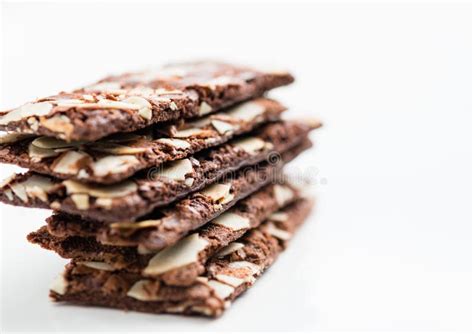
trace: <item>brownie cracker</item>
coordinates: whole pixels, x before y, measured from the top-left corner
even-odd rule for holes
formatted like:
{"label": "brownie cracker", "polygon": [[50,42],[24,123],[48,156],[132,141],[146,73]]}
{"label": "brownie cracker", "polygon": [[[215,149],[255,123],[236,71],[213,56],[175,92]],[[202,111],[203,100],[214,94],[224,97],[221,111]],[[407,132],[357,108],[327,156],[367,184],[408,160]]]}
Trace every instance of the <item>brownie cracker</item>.
{"label": "brownie cracker", "polygon": [[95,142],[85,142],[81,141],[69,142],[45,136],[39,137],[17,134],[8,134],[0,139],[0,162],[15,164],[43,174],[51,175],[63,179],[72,179],[81,181],[108,184],[116,183],[129,177],[140,170],[187,157],[209,147],[213,147],[226,142],[234,136],[246,133],[264,123],[277,120],[285,109],[282,105],[272,100],[260,98],[242,104],[227,111],[204,117],[194,121],[181,122],[160,126],[155,126],[132,133],[124,133],[116,134]]}
{"label": "brownie cracker", "polygon": [[152,279],[142,277],[138,274],[125,271],[110,271],[91,268],[89,264],[81,264],[73,263],[68,265],[63,275],[58,278],[50,291],[50,295],[56,302],[68,302],[76,304],[102,306],[151,313],[164,313],[197,314],[213,317],[221,315],[225,309],[229,307],[231,302],[253,285],[257,278],[275,261],[277,257],[286,247],[289,240],[308,215],[312,206],[312,201],[305,199],[300,199],[279,212],[276,220],[270,220],[249,232],[238,241],[237,245],[232,245],[226,248],[206,265],[206,273],[202,276],[198,277],[192,285],[184,287],[174,287]]}
{"label": "brownie cracker", "polygon": [[31,133],[59,138],[67,141],[78,140],[93,141],[114,133],[133,131],[155,123],[199,116],[218,110],[244,100],[260,96],[266,91],[279,86],[290,84],[295,79],[287,72],[264,72],[245,67],[216,62],[196,62],[170,65],[155,71],[148,71],[108,77],[94,84],[69,93],[63,92],[57,95],[39,99],[15,109],[0,113],[0,129],[25,133]]}
{"label": "brownie cracker", "polygon": [[[246,232],[258,226],[274,212],[298,199],[298,191],[287,184],[271,184],[252,194],[218,217],[170,247],[164,249],[156,254],[140,254],[134,247],[119,247],[107,245],[103,245],[96,241],[95,236],[82,237],[73,234],[68,237],[58,237],[51,234],[48,229],[51,225],[42,227],[38,231],[28,234],[28,240],[45,248],[54,251],[64,258],[73,258],[77,262],[81,262],[109,270],[125,269],[130,272],[137,272],[149,277],[160,280],[169,285],[185,286],[193,283],[198,276],[204,272],[206,262],[221,249],[238,239]],[[189,251],[196,243],[199,247],[196,257],[188,258]],[[270,219],[278,219],[281,215],[277,213],[272,215]],[[172,264],[166,263],[165,258],[175,259]]]}
{"label": "brownie cracker", "polygon": [[[151,254],[177,242],[191,231],[200,227],[232,207],[238,201],[246,197],[271,182],[279,180],[279,174],[282,164],[273,165],[269,164],[262,165],[239,171],[235,176],[210,186],[199,192],[193,193],[186,198],[168,207],[157,210],[135,222],[119,222],[110,224],[96,221],[84,220],[79,217],[59,213],[48,218],[48,226],[53,228],[49,231],[54,233],[59,230],[61,234],[94,237],[101,243],[106,245],[136,247],[140,254]],[[296,156],[298,151],[286,152],[286,161]]]}
{"label": "brownie cracker", "polygon": [[122,220],[133,220],[150,212],[155,208],[163,206],[183,197],[193,191],[197,191],[244,166],[253,165],[264,160],[278,160],[283,153],[298,145],[309,146],[306,137],[311,127],[303,124],[290,122],[268,124],[253,134],[232,141],[213,150],[209,150],[192,157],[166,164],[161,168],[151,169],[138,175],[131,179],[114,185],[94,186],[69,180],[65,181],[34,173],[18,174],[8,180],[1,186],[0,201],[15,205],[48,208],[79,215],[89,219],[111,222]]}

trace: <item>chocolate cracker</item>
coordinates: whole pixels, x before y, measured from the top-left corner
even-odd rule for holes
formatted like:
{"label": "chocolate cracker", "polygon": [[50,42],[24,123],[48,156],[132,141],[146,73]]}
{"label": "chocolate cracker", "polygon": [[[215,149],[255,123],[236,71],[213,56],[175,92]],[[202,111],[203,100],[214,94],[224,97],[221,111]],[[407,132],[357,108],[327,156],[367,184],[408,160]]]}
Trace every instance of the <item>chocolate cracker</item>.
{"label": "chocolate cracker", "polygon": [[231,302],[253,285],[255,281],[276,259],[279,254],[286,248],[288,240],[292,237],[297,227],[301,225],[310,212],[312,205],[311,200],[301,199],[281,211],[277,220],[270,220],[254,229],[238,240],[238,246],[229,247],[207,264],[205,275],[198,277],[192,285],[185,287],[174,287],[155,280],[142,277],[138,274],[125,271],[109,271],[90,268],[91,264],[81,264],[73,263],[68,265],[63,275],[58,278],[50,292],[50,296],[56,301],[87,305],[102,306],[151,313],[197,314],[213,317],[221,315],[225,309],[229,307]]}
{"label": "chocolate cracker", "polygon": [[[144,217],[138,222],[97,223],[87,222],[77,217],[73,218],[59,214],[52,217],[66,222],[60,223],[68,226],[77,225],[76,230],[86,226],[94,226],[97,240],[103,244],[119,246],[136,246],[141,254],[160,250],[177,242],[191,231],[200,227],[232,207],[239,200],[246,197],[271,182],[277,181],[283,162],[275,165],[266,163],[249,168],[241,170],[233,176],[212,185],[198,192],[193,193],[186,198],[167,207],[159,209]],[[295,151],[289,151],[283,157],[284,161],[288,161],[299,153]]]}
{"label": "chocolate cracker", "polygon": [[1,188],[0,201],[15,205],[53,209],[79,215],[89,219],[111,222],[123,220],[133,220],[150,212],[155,208],[163,206],[184,197],[191,192],[197,191],[244,166],[252,165],[266,159],[275,164],[283,153],[298,145],[310,145],[304,139],[311,128],[300,123],[285,122],[268,124],[253,135],[240,138],[213,150],[209,150],[192,158],[188,158],[167,164],[162,168],[151,169],[131,179],[114,185],[102,186],[94,186],[70,180],[64,181],[34,173],[18,174],[9,179]]}
{"label": "chocolate cracker", "polygon": [[167,162],[184,158],[210,147],[214,147],[226,142],[234,136],[249,132],[261,124],[277,120],[285,108],[277,102],[267,99],[261,98],[241,104],[227,111],[204,117],[195,121],[182,122],[159,127],[155,126],[129,134],[123,133],[114,135],[95,142],[67,142],[49,137],[26,137],[20,134],[9,134],[4,137],[0,137],[0,149],[0,162],[15,164],[43,174],[51,175],[63,179],[72,179],[84,182],[92,182],[104,184],[111,184],[124,180],[140,170]]}
{"label": "chocolate cracker", "polygon": [[30,133],[54,137],[69,141],[75,140],[93,141],[117,132],[130,132],[160,122],[200,116],[248,99],[262,95],[267,90],[293,82],[293,78],[289,73],[283,72],[268,73],[245,67],[215,62],[198,62],[169,65],[157,70],[108,77],[94,84],[70,93],[65,92],[28,103],[16,109],[0,113],[0,129],[24,133]]}
{"label": "chocolate cracker", "polygon": [[[42,247],[54,251],[64,258],[73,258],[77,262],[99,263],[104,268],[111,270],[125,269],[130,272],[137,272],[144,276],[152,277],[169,285],[184,286],[191,285],[199,275],[204,272],[206,262],[221,249],[243,236],[244,233],[258,226],[269,217],[274,220],[281,219],[282,215],[279,213],[271,214],[298,199],[298,191],[287,184],[269,185],[240,201],[233,207],[192,234],[156,254],[140,254],[134,247],[122,247],[103,245],[96,241],[95,235],[86,237],[74,235],[75,230],[69,231],[70,237],[58,237],[51,234],[47,229],[56,227],[50,224],[28,235],[28,241],[38,244]],[[191,261],[188,257],[189,251],[197,243],[196,254]],[[164,256],[174,258],[174,264],[163,265]],[[59,225],[63,228],[68,225]]]}

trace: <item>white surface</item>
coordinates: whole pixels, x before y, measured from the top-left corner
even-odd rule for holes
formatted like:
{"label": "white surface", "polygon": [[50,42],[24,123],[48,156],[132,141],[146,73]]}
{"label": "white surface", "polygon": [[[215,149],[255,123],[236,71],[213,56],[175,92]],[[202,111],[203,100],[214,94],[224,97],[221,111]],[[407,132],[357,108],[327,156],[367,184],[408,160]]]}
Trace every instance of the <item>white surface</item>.
{"label": "white surface", "polygon": [[[299,80],[292,86],[272,93],[291,107],[292,114],[321,116],[326,126],[315,135],[318,147],[298,160],[293,171],[314,172],[313,179],[323,184],[317,185],[318,209],[271,270],[220,319],[212,321],[202,319],[147,315],[100,309],[52,305],[47,298],[47,287],[66,261],[25,241],[25,235],[40,226],[48,212],[1,206],[2,247],[2,330],[74,330],[187,330],[194,331],[217,330],[469,330],[471,323],[471,116],[471,11],[468,5],[420,5],[264,4],[156,4],[48,5],[4,4],[2,22],[4,40],[1,108],[13,107],[32,98],[79,86],[107,74],[182,58],[209,57],[290,67]],[[2,175],[14,169],[2,166]]]}

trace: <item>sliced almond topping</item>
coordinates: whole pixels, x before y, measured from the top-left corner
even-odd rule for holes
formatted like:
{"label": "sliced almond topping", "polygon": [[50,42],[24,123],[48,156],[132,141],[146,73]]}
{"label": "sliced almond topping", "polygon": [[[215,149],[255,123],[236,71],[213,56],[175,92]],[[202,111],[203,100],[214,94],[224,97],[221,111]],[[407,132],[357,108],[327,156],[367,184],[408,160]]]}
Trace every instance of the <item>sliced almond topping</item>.
{"label": "sliced almond topping", "polygon": [[111,198],[97,198],[95,202],[96,205],[100,207],[107,208],[105,209],[109,209],[111,208],[113,203],[113,199]]}
{"label": "sliced almond topping", "polygon": [[103,142],[98,142],[91,146],[91,149],[95,151],[102,152],[119,155],[136,154],[142,153],[147,151],[147,149],[143,147],[136,147],[124,146],[119,144]]}
{"label": "sliced almond topping", "polygon": [[178,138],[185,138],[202,135],[207,133],[207,131],[202,129],[196,128],[191,128],[187,129],[181,130],[175,132],[173,135],[173,137]]}
{"label": "sliced almond topping", "polygon": [[212,120],[211,123],[216,130],[221,134],[225,134],[225,133],[234,131],[236,128],[236,126],[232,124],[223,121],[217,120]]}
{"label": "sliced almond topping", "polygon": [[16,178],[17,174],[13,174],[4,179],[0,182],[0,188],[2,188],[9,184],[12,181]]}
{"label": "sliced almond topping", "polygon": [[71,197],[72,200],[76,206],[78,210],[87,210],[89,207],[89,196],[86,194],[72,194]]}
{"label": "sliced almond topping", "polygon": [[138,106],[138,114],[142,117],[147,120],[151,120],[152,116],[152,106],[149,101],[142,97],[138,96],[131,96],[121,101],[123,102],[131,104]]}
{"label": "sliced almond topping", "polygon": [[50,179],[46,177],[37,175],[33,175],[24,181],[19,183],[11,184],[10,187],[15,195],[20,198],[24,203],[28,202],[28,198],[38,198],[43,201],[47,201],[47,193],[55,186]]}
{"label": "sliced almond topping", "polygon": [[0,116],[0,125],[4,125],[14,121],[18,121],[25,118],[32,116],[43,116],[48,114],[52,110],[53,106],[50,102],[40,102],[38,103],[28,103],[18,108],[13,110],[2,116]]}
{"label": "sliced almond topping", "polygon": [[201,102],[199,110],[199,115],[205,115],[211,112],[212,112],[212,107],[208,104],[205,102]]}
{"label": "sliced almond topping", "polygon": [[239,105],[233,108],[229,111],[227,113],[230,117],[245,121],[251,121],[265,112],[265,107],[258,103],[250,101],[251,102],[246,102]]}
{"label": "sliced almond topping", "polygon": [[0,138],[0,144],[8,144],[16,142],[29,138],[33,136],[32,134],[14,133],[6,133],[8,134],[1,135]]}
{"label": "sliced almond topping", "polygon": [[96,160],[91,166],[95,176],[105,176],[111,174],[121,173],[140,164],[140,162],[135,156],[131,155],[112,155]]}
{"label": "sliced almond topping", "polygon": [[284,230],[278,228],[271,222],[269,222],[265,224],[265,231],[271,235],[277,238],[285,241],[290,239],[292,235],[292,234]]}
{"label": "sliced almond topping", "polygon": [[81,168],[81,164],[85,159],[89,159],[90,157],[89,155],[83,152],[77,151],[69,151],[64,153],[58,158],[53,162],[53,166],[52,170],[57,173],[66,174],[77,174]]}
{"label": "sliced almond topping", "polygon": [[281,207],[293,199],[295,195],[292,189],[288,187],[281,185],[276,185],[275,184],[273,190],[275,198],[279,206]]}
{"label": "sliced almond topping", "polygon": [[212,221],[213,224],[215,224],[226,227],[234,231],[251,228],[250,227],[250,223],[249,219],[233,213],[227,212],[221,215]]}
{"label": "sliced almond topping", "polygon": [[237,242],[233,242],[228,245],[220,250],[217,254],[216,256],[219,257],[223,257],[232,253],[244,247],[245,245],[242,243]]}
{"label": "sliced almond topping", "polygon": [[216,280],[209,280],[208,285],[213,289],[216,294],[220,299],[224,300],[232,294],[235,290],[232,286],[222,283]]}
{"label": "sliced almond topping", "polygon": [[14,197],[13,198],[13,194],[11,190],[12,189],[6,189],[4,192],[4,193],[8,199],[8,200],[12,201]]}
{"label": "sliced almond topping", "polygon": [[208,116],[209,117],[204,117],[200,118],[195,121],[189,122],[184,123],[190,127],[201,128],[202,128],[210,124],[211,124],[212,118]]}
{"label": "sliced almond topping", "polygon": [[265,148],[266,142],[261,139],[257,137],[248,137],[250,138],[246,138],[234,141],[232,144],[237,147],[252,155],[261,150]]}
{"label": "sliced almond topping", "polygon": [[158,219],[156,220],[146,220],[138,222],[122,222],[110,224],[111,229],[125,229],[134,230],[152,227],[160,226],[163,222],[163,220]]}
{"label": "sliced almond topping", "polygon": [[31,143],[33,145],[39,148],[48,149],[54,149],[65,148],[76,147],[85,143],[78,141],[68,142],[52,137],[41,136],[34,139]]}
{"label": "sliced almond topping", "polygon": [[229,264],[229,268],[234,269],[241,269],[245,268],[247,269],[253,274],[259,273],[261,270],[260,266],[257,265],[253,263],[246,261],[234,261],[236,262],[232,262]]}
{"label": "sliced almond topping", "polygon": [[41,188],[39,186],[33,185],[34,186],[25,187],[28,197],[33,198],[37,198],[44,202],[47,202],[48,198],[47,193]]}
{"label": "sliced almond topping", "polygon": [[38,162],[45,158],[58,156],[61,152],[58,152],[53,149],[40,148],[36,146],[34,146],[32,142],[28,146],[28,154],[32,161],[34,162]]}
{"label": "sliced almond topping", "polygon": [[159,282],[155,281],[147,280],[140,280],[135,283],[127,293],[127,296],[141,301],[154,301],[159,300],[158,295],[159,290],[160,286],[159,287]]}
{"label": "sliced almond topping", "polygon": [[241,278],[236,277],[222,274],[218,274],[217,276],[216,274],[216,279],[220,281],[235,288],[241,285],[246,282],[246,280]]}
{"label": "sliced almond topping", "polygon": [[186,178],[184,183],[185,183],[186,186],[190,187],[192,186],[194,182],[194,178]]}
{"label": "sliced almond topping", "polygon": [[50,290],[51,290],[61,295],[65,294],[67,290],[68,284],[63,274],[59,275],[54,279],[54,280],[51,286],[50,285]]}
{"label": "sliced almond topping", "polygon": [[85,108],[97,108],[95,107],[106,109],[123,109],[136,110],[140,110],[142,107],[139,105],[133,103],[129,103],[122,101],[118,101],[106,99],[101,99],[103,100],[99,100],[97,104],[87,105],[83,105],[80,107]]}
{"label": "sliced almond topping", "polygon": [[68,194],[76,194],[80,193],[87,194],[93,197],[104,198],[115,198],[125,196],[136,191],[138,188],[137,184],[129,180],[125,181],[115,184],[111,185],[97,186],[81,183],[73,180],[66,180],[61,183],[66,187],[66,189]]}
{"label": "sliced almond topping", "polygon": [[28,195],[27,195],[25,187],[20,183],[17,183],[10,185],[10,187],[13,192],[18,198],[25,203],[29,202],[28,201]]}
{"label": "sliced almond topping", "polygon": [[42,126],[49,129],[50,130],[63,134],[67,137],[73,132],[74,128],[69,118],[63,115],[59,115],[46,119],[41,119],[40,122]]}
{"label": "sliced almond topping", "polygon": [[199,233],[193,233],[172,246],[166,248],[158,253],[149,261],[148,265],[143,271],[145,275],[159,275],[170,270],[192,263],[198,260],[199,253],[208,246],[208,241],[199,237]]}
{"label": "sliced almond topping", "polygon": [[179,181],[184,181],[186,175],[193,172],[193,165],[189,159],[183,159],[168,163],[158,174],[160,176]]}
{"label": "sliced almond topping", "polygon": [[34,130],[32,131],[37,131],[39,127],[39,123],[37,119],[33,117],[30,117],[27,119],[27,123],[29,124],[30,129]]}
{"label": "sliced almond topping", "polygon": [[152,118],[152,110],[149,108],[142,108],[138,111],[138,115],[147,120],[151,120]]}
{"label": "sliced almond topping", "polygon": [[114,271],[114,267],[113,266],[109,264],[104,262],[90,261],[85,261],[77,263],[82,265],[93,269],[105,271]]}
{"label": "sliced almond topping", "polygon": [[201,192],[202,194],[207,196],[211,198],[212,200],[216,202],[220,201],[224,199],[228,196],[230,195],[231,185],[229,184],[215,184],[208,187]]}
{"label": "sliced almond topping", "polygon": [[186,149],[190,147],[191,145],[187,141],[179,139],[165,138],[161,138],[156,141],[173,147],[177,149]]}
{"label": "sliced almond topping", "polygon": [[279,222],[286,222],[289,218],[287,213],[283,212],[276,212],[272,214],[268,217],[268,220]]}

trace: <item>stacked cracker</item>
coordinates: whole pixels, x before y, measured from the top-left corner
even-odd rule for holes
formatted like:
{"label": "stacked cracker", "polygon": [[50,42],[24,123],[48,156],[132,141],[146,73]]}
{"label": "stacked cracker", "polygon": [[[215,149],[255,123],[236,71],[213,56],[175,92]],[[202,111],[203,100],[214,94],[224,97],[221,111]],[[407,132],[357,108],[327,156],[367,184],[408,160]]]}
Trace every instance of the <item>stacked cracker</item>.
{"label": "stacked cracker", "polygon": [[208,316],[218,316],[273,262],[311,209],[311,201],[301,196],[296,188],[284,182],[277,182],[283,165],[311,146],[307,133],[320,125],[315,122],[282,121],[280,117],[285,108],[277,102],[261,96],[268,90],[291,83],[293,79],[289,73],[268,73],[244,67],[212,62],[167,65],[159,70],[108,77],[95,84],[72,92],[44,98],[0,114],[0,129],[12,131],[0,138],[0,161],[30,168],[29,172],[12,176],[1,185],[0,201],[14,205],[53,209],[54,213],[40,229],[27,237],[30,241],[71,260],[49,293],[53,300],[157,313],[201,314]]}

